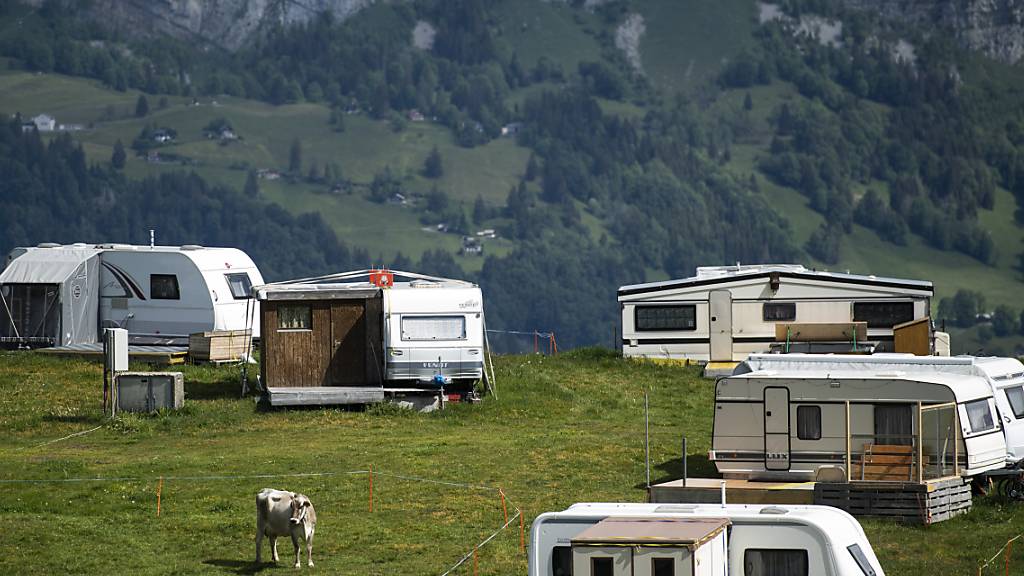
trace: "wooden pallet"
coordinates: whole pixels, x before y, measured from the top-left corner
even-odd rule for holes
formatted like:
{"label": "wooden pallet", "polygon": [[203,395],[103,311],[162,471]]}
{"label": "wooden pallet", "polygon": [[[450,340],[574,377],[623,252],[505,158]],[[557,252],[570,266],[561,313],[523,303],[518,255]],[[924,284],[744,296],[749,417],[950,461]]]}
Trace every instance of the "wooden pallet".
{"label": "wooden pallet", "polygon": [[232,330],[228,331],[213,331],[191,334],[189,338],[189,356],[193,361],[204,362],[214,362],[237,361],[248,354],[252,339],[248,330]]}
{"label": "wooden pallet", "polygon": [[971,506],[971,485],[959,477],[935,481],[917,482],[881,482],[861,481],[829,483],[816,483],[814,491],[814,503],[840,508],[856,516],[879,516],[910,523],[929,524],[947,519],[967,512]]}

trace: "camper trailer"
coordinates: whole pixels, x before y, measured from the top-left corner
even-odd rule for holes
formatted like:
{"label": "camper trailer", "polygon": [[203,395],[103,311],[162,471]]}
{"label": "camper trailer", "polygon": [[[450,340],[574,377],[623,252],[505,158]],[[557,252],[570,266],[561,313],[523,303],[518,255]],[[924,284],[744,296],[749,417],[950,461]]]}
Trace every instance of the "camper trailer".
{"label": "camper trailer", "polygon": [[770,351],[772,344],[779,341],[775,326],[782,323],[839,324],[864,323],[864,342],[856,341],[856,331],[847,338],[847,351],[866,346],[878,351],[893,351],[894,326],[928,317],[933,290],[931,282],[808,270],[800,265],[738,265],[721,267],[700,267],[692,278],[619,287],[618,298],[621,310],[622,349],[624,356],[657,359],[682,359],[705,362],[730,362],[742,360],[751,354]]}
{"label": "camper trailer", "polygon": [[860,524],[849,514],[839,509],[825,506],[594,503],[574,505],[561,512],[546,513],[537,517],[531,526],[528,565],[528,576],[722,576],[730,574],[744,574],[752,576],[880,576],[884,573]]}
{"label": "camper trailer", "polygon": [[15,345],[56,346],[97,343],[103,328],[116,327],[127,329],[132,344],[188,344],[188,334],[214,330],[242,330],[248,325],[246,314],[254,315],[251,287],[264,281],[254,262],[243,251],[232,248],[212,248],[193,245],[177,246],[139,246],[119,244],[73,245],[42,244],[36,247],[13,249],[0,276],[0,298],[4,307],[0,314],[0,341]]}
{"label": "camper trailer", "polygon": [[[373,386],[421,388],[436,388],[442,386],[451,391],[472,391],[474,384],[484,376],[485,335],[482,296],[478,286],[464,281],[430,277],[404,272],[363,270],[327,276],[265,285],[255,288],[256,297],[262,302],[262,339],[263,384],[269,388],[325,386]],[[361,277],[369,277],[370,281],[355,281]],[[395,282],[396,275],[407,280]]]}
{"label": "camper trailer", "polygon": [[916,482],[961,476],[974,476],[1006,467],[1007,446],[992,387],[986,377],[965,368],[950,370],[928,358],[890,356],[890,363],[882,356],[788,354],[784,355],[754,355],[737,367],[732,376],[716,381],[711,459],[724,477],[760,480],[874,480]]}

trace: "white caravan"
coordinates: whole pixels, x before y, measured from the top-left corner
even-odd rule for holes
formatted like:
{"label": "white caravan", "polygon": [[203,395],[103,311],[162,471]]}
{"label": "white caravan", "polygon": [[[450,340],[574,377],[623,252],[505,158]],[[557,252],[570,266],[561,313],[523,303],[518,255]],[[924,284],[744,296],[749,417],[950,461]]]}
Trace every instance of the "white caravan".
{"label": "white caravan", "polygon": [[808,270],[800,265],[738,265],[718,267],[698,267],[696,277],[620,287],[617,295],[621,310],[622,348],[624,356],[657,359],[685,359],[697,361],[729,362],[742,360],[752,353],[767,352],[776,340],[775,324],[780,323],[846,323],[860,321],[867,322],[867,341],[877,343],[879,351],[891,351],[894,337],[893,325],[928,317],[933,289],[931,282]]}
{"label": "white caravan", "polygon": [[444,279],[416,279],[409,282],[395,282],[392,287],[384,291],[384,333],[386,361],[385,379],[391,382],[418,382],[429,381],[439,377],[448,382],[470,384],[483,378],[485,335],[482,292],[478,286],[467,282]]}
{"label": "white caravan", "polygon": [[[732,376],[716,381],[712,449],[708,456],[726,478],[801,480],[816,480],[825,472],[830,479],[876,479],[913,481],[959,476],[972,476],[1003,468],[1007,460],[1007,444],[990,382],[979,370],[972,371],[970,362],[901,355],[753,355],[737,367]],[[872,478],[873,471],[883,474]]]}
{"label": "white caravan", "polygon": [[721,576],[740,574],[751,576],[878,576],[885,575],[859,522],[845,511],[825,506],[595,503],[574,504],[565,511],[541,514],[532,523],[528,556],[528,576]]}
{"label": "white caravan", "polygon": [[[218,330],[241,330],[248,326],[246,315],[257,316],[256,301],[251,298],[251,286],[264,283],[260,272],[248,255],[239,249],[195,246],[140,246],[119,244],[71,245],[42,244],[36,247],[13,249],[0,279],[0,293],[4,306],[0,320],[0,338],[10,343],[46,345],[88,344],[98,342],[101,330],[107,327],[127,328],[132,343],[186,344],[190,333]],[[259,337],[257,324],[253,337]]]}

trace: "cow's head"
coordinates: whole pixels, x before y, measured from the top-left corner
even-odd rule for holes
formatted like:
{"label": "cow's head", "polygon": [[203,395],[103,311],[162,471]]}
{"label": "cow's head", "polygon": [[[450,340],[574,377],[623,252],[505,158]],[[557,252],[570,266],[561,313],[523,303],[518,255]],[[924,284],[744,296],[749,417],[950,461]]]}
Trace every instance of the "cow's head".
{"label": "cow's head", "polygon": [[310,501],[305,495],[294,493],[293,492],[291,502],[291,511],[290,524],[295,525],[300,524],[304,519],[311,505]]}

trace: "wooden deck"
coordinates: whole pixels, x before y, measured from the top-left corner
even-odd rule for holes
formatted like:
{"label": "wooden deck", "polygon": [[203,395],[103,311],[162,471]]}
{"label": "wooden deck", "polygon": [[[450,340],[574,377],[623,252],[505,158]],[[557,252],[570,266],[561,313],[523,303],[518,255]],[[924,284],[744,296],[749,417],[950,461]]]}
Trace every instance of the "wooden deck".
{"label": "wooden deck", "polygon": [[826,505],[842,509],[855,516],[869,516],[884,517],[908,523],[931,524],[968,512],[971,506],[970,483],[956,477],[922,482],[891,482],[869,481],[837,482],[765,482],[733,479],[689,478],[684,486],[681,479],[651,486],[648,495],[649,503],[721,503],[721,483],[726,485],[726,502],[735,504]]}

